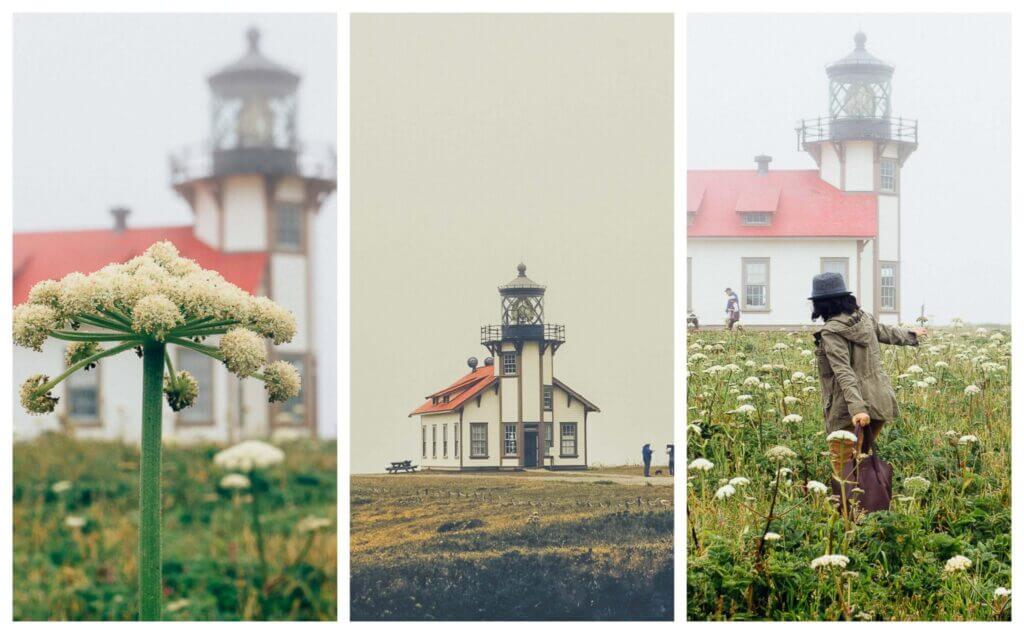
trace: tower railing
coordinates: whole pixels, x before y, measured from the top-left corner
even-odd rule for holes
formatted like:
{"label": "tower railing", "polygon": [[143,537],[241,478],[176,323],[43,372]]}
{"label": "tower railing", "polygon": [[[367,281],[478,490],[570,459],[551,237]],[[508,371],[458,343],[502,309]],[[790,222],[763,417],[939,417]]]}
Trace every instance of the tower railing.
{"label": "tower railing", "polygon": [[[209,141],[180,147],[168,155],[171,185],[175,186],[187,182],[215,176],[214,149]],[[295,148],[295,175],[304,178],[335,181],[337,172],[337,150],[332,144],[303,142]],[[267,148],[268,151],[277,152],[287,151],[276,148]],[[256,150],[259,148],[246,148],[246,150]]]}
{"label": "tower railing", "polygon": [[485,325],[481,327],[481,344],[485,345],[498,343],[504,340],[529,339],[537,340],[542,339],[547,342],[564,343],[565,339],[565,324],[545,324],[521,325]]}
{"label": "tower railing", "polygon": [[900,117],[820,117],[800,120],[796,128],[798,150],[804,149],[804,144],[826,141],[860,138],[867,140],[888,140],[916,145],[918,141],[918,120]]}

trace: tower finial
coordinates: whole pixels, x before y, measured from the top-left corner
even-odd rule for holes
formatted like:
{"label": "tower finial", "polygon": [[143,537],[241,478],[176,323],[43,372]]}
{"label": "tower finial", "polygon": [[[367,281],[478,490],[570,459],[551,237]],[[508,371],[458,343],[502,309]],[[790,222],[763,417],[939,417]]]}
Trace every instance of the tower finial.
{"label": "tower finial", "polygon": [[863,31],[859,30],[854,36],[854,40],[856,48],[861,50],[865,49],[866,39],[867,39],[866,35]]}
{"label": "tower finial", "polygon": [[525,277],[526,272],[526,268],[527,268],[525,264],[521,262],[518,266],[517,268],[519,277]]}
{"label": "tower finial", "polygon": [[247,30],[246,35],[248,42],[250,52],[259,52],[260,32],[258,28],[253,26]]}

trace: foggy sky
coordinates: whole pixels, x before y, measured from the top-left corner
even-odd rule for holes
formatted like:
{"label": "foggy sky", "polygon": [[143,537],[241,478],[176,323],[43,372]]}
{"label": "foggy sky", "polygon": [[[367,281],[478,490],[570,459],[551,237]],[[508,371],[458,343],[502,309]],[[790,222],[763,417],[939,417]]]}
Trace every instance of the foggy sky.
{"label": "foggy sky", "polygon": [[[262,29],[261,48],[267,56],[299,72],[303,76],[298,95],[298,127],[301,140],[334,144],[337,134],[337,44],[335,15],[16,15],[14,19],[14,231],[109,227],[113,224],[108,209],[119,204],[130,207],[129,227],[190,225],[193,216],[187,204],[169,186],[168,153],[184,145],[199,143],[208,136],[209,98],[206,76],[240,57],[246,50],[245,30],[254,24]],[[320,291],[315,302],[315,339],[318,343],[318,408],[321,435],[336,436],[336,241],[337,209],[333,195],[314,220],[314,283]]]}
{"label": "foggy sky", "polygon": [[688,20],[687,153],[689,169],[754,169],[753,156],[764,153],[773,156],[772,169],[816,169],[812,157],[796,149],[796,120],[828,115],[826,66],[853,50],[853,35],[860,28],[867,34],[867,51],[895,66],[892,87],[893,115],[919,119],[919,146],[901,171],[902,253],[902,319],[909,321],[919,315],[921,303],[939,324],[958,316],[969,321],[1010,323],[1010,282],[1009,131],[1009,17],[948,14],[903,16],[783,15],[690,16]]}

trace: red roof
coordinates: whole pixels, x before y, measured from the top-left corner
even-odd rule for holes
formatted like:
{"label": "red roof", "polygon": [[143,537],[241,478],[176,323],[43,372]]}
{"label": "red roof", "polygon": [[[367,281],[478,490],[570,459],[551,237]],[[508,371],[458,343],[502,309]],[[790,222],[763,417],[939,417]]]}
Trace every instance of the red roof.
{"label": "red roof", "polygon": [[[455,411],[466,402],[494,383],[496,379],[493,366],[482,366],[462,377],[449,386],[426,397],[426,402],[409,415],[428,414]],[[448,401],[444,402],[446,396]]]}
{"label": "red roof", "polygon": [[[877,235],[877,202],[874,193],[844,193],[822,180],[816,170],[773,170],[763,176],[752,170],[694,170],[687,173],[687,192],[701,192],[695,205],[696,209],[687,209],[693,216],[688,228],[688,237],[873,237]],[[741,211],[773,212],[771,224],[764,226],[750,226],[742,224]]]}
{"label": "red roof", "polygon": [[26,301],[29,291],[37,282],[47,279],[59,279],[71,272],[91,273],[112,262],[124,262],[138,255],[155,242],[169,240],[177,247],[183,256],[193,259],[204,268],[217,271],[226,279],[249,293],[256,293],[262,284],[267,257],[265,252],[224,253],[205,244],[195,237],[191,226],[128,229],[119,233],[109,229],[48,232],[15,233],[13,243],[13,299],[15,304]]}

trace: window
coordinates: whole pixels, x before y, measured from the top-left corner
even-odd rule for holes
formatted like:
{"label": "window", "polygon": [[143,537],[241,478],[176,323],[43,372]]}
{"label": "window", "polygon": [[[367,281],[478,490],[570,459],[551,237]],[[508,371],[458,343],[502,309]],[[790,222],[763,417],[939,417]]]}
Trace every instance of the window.
{"label": "window", "polygon": [[301,354],[290,354],[278,353],[276,357],[293,365],[303,378],[299,393],[294,397],[277,405],[274,421],[275,425],[294,426],[301,426],[307,423],[306,414],[305,387],[307,383],[312,384],[313,377],[305,375],[305,357]]}
{"label": "window", "polygon": [[471,423],[471,451],[470,458],[486,458],[488,454],[487,423]]}
{"label": "window", "polygon": [[448,425],[446,424],[442,426],[443,457],[448,458]]}
{"label": "window", "polygon": [[508,424],[504,426],[504,456],[513,456],[517,455],[517,426],[514,424]]}
{"label": "window", "polygon": [[454,423],[454,457],[460,457],[460,447],[461,425],[460,423]]}
{"label": "window", "polygon": [[302,249],[303,242],[302,237],[302,210],[299,205],[291,203],[278,203],[275,209],[274,238],[274,246],[279,249],[298,251]]}
{"label": "window", "polygon": [[849,270],[849,258],[823,257],[821,260],[821,273],[833,272],[841,275],[849,290],[850,285]]}
{"label": "window", "polygon": [[177,421],[186,424],[213,424],[213,382],[212,378],[214,360],[199,352],[178,347],[176,371],[188,371],[198,383],[198,394],[192,406],[183,409],[177,413]]}
{"label": "window", "polygon": [[562,457],[577,457],[577,423],[561,423],[560,453]]}
{"label": "window", "polygon": [[741,221],[743,225],[754,226],[766,226],[771,224],[771,220],[772,214],[768,212],[743,212],[741,215]]}
{"label": "window", "polygon": [[544,386],[543,391],[543,407],[544,411],[552,411],[553,407],[553,386]]}
{"label": "window", "polygon": [[880,171],[880,190],[883,192],[896,193],[896,161],[889,159],[883,159],[880,163],[879,169]]}
{"label": "window", "polygon": [[99,370],[97,366],[90,370],[75,372],[66,379],[67,416],[74,421],[99,422]]}
{"label": "window", "polygon": [[515,376],[517,373],[517,355],[515,351],[506,351],[502,353],[502,374],[506,376]]}
{"label": "window", "polygon": [[769,258],[742,258],[742,277],[743,289],[742,308],[749,311],[769,311],[770,302],[769,291],[770,269]]}
{"label": "window", "polygon": [[545,431],[545,435],[546,447],[553,448],[553,422],[544,422]]}
{"label": "window", "polygon": [[896,262],[882,262],[880,265],[880,310],[884,311],[895,312],[898,308],[897,300],[898,266]]}
{"label": "window", "polygon": [[432,425],[431,435],[432,437],[432,458],[437,458],[437,425]]}
{"label": "window", "polygon": [[422,457],[425,458],[427,457],[427,430],[425,425],[421,427],[422,435]]}

